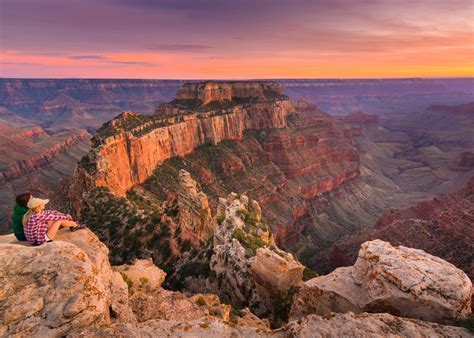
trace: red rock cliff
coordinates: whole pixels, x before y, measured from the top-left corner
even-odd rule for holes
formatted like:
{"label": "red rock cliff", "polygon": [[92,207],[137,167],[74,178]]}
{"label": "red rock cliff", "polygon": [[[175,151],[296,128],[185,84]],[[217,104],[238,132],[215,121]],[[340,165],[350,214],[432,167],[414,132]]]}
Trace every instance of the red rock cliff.
{"label": "red rock cliff", "polygon": [[[4,183],[7,181],[21,177],[25,175],[30,175],[50,164],[62,153],[66,152],[80,143],[86,141],[91,135],[85,131],[66,133],[68,135],[61,135],[49,138],[42,128],[38,127],[24,130],[10,137],[0,136],[0,154],[4,152],[10,154],[7,158],[8,162],[0,166],[0,183]],[[42,136],[41,142],[34,143],[32,140]],[[21,154],[12,154],[13,151],[21,152]],[[42,145],[42,149],[35,145]],[[21,149],[26,146],[29,149]]]}
{"label": "red rock cliff", "polygon": [[210,82],[185,84],[177,93],[177,99],[195,99],[200,100],[204,104],[214,101],[232,100],[234,98],[254,98],[265,99],[267,93],[272,92],[273,94],[282,95],[281,87],[278,84],[269,82],[218,82],[208,81]]}
{"label": "red rock cliff", "polygon": [[[290,100],[283,97],[280,99],[273,99],[252,104],[236,104],[223,110],[206,111],[197,113],[181,111],[173,117],[146,117],[136,113],[128,112],[122,114],[99,129],[95,138],[95,145],[88,158],[79,165],[75,173],[72,200],[79,200],[82,192],[90,189],[95,186],[108,186],[117,196],[124,196],[130,188],[145,181],[153,172],[156,167],[165,160],[175,156],[183,156],[190,153],[197,147],[207,143],[216,144],[224,140],[242,140],[244,129],[282,128],[286,126],[285,116],[292,111],[293,107]],[[238,92],[251,93],[249,88],[245,86],[236,86]],[[219,83],[220,87],[229,86],[233,88],[234,84]],[[263,94],[263,86],[257,86]],[[187,89],[181,90],[188,90],[195,85],[189,85]]]}

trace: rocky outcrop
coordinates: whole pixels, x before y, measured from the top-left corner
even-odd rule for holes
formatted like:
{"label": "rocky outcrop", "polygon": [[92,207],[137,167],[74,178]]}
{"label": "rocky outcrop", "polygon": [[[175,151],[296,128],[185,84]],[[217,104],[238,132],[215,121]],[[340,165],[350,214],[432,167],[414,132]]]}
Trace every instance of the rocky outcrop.
{"label": "rocky outcrop", "polygon": [[354,337],[471,337],[472,335],[467,329],[450,326],[443,326],[438,324],[405,318],[395,317],[387,313],[379,314],[371,314],[367,313],[357,314],[351,312],[347,313],[332,313],[322,317],[314,315],[310,315],[298,322],[291,322],[284,330],[286,336],[295,337],[345,337],[349,336]]}
{"label": "rocky outcrop", "polygon": [[112,121],[104,125],[95,135],[94,146],[91,152],[79,166],[75,175],[72,199],[80,200],[82,192],[90,190],[93,186],[108,186],[117,196],[124,196],[127,190],[136,185],[144,182],[153,172],[157,165],[174,156],[183,156],[190,153],[199,146],[205,144],[216,144],[224,140],[242,140],[244,129],[281,128],[286,126],[285,116],[294,109],[287,97],[253,105],[237,105],[222,111],[212,111],[195,113],[183,112],[174,117],[159,117],[148,118],[135,113],[127,112],[122,114]]}
{"label": "rocky outcrop", "polygon": [[248,306],[257,314],[263,315],[270,313],[275,314],[275,298],[283,293],[288,293],[293,286],[299,285],[302,281],[304,267],[294,259],[292,255],[277,248],[272,237],[268,226],[259,219],[259,205],[244,195],[230,194],[227,199],[219,199],[218,217],[221,221],[217,228],[214,238],[213,253],[210,264],[211,270],[215,273],[218,280],[219,292],[233,303]]}
{"label": "rocky outcrop", "polygon": [[74,328],[82,328],[109,323],[110,319],[108,311],[111,300],[110,283],[112,271],[107,257],[108,249],[88,230],[74,233],[66,232],[61,233],[60,240],[35,247],[16,244],[13,236],[3,236],[0,246],[0,259],[2,268],[0,272],[1,288],[0,310],[1,322],[0,329],[1,335],[60,336]]}
{"label": "rocky outcrop", "polygon": [[[107,257],[108,250],[89,229],[73,232],[61,230],[54,242],[38,246],[21,245],[12,235],[0,237],[0,260],[2,267],[0,274],[0,335],[37,336],[56,337],[68,335],[76,336],[81,332],[103,332],[114,331],[126,327],[133,331],[141,331],[141,322],[148,322],[143,328],[149,331],[155,329],[164,332],[177,324],[191,322],[205,322],[228,331],[233,331],[228,324],[235,326],[237,319],[230,318],[230,306],[222,304],[216,295],[199,294],[189,297],[179,292],[169,291],[160,287],[165,273],[152,264],[151,260],[137,260],[132,264],[123,266],[111,267]],[[241,328],[245,332],[255,332],[255,326],[262,330],[269,330],[265,322],[256,320],[254,314],[242,314],[241,323],[236,326],[237,333]],[[156,327],[148,321],[159,323]]]}
{"label": "rocky outcrop", "polygon": [[155,290],[160,289],[166,276],[166,273],[154,265],[152,259],[147,259],[145,260],[136,260],[130,265],[121,265],[113,268],[114,270],[120,273],[123,277],[129,284],[129,290],[136,290],[145,287],[150,290]]}
{"label": "rocky outcrop", "polygon": [[238,82],[218,82],[208,81],[210,82],[198,83],[189,83],[182,86],[177,92],[176,99],[198,100],[202,102],[202,104],[207,104],[213,101],[221,101],[228,100],[230,101],[236,98],[244,99],[249,98],[261,100],[266,100],[268,94],[284,96],[283,95],[281,87],[276,83],[272,82],[237,81]]}
{"label": "rocky outcrop", "polygon": [[180,229],[180,236],[182,240],[190,240],[194,245],[198,245],[213,236],[215,228],[215,222],[213,221],[207,195],[198,190],[196,182],[187,171],[181,170],[179,173],[180,188],[178,191],[178,203],[179,213],[178,226]]}
{"label": "rocky outcrop", "polygon": [[396,315],[444,323],[467,317],[471,312],[472,283],[464,273],[449,263],[419,250],[402,247],[393,247],[388,243],[379,240],[363,243],[359,256],[354,266],[337,269],[329,275],[318,277],[309,281],[300,289],[292,307],[291,318],[299,318],[310,313],[323,315],[333,312],[386,312]]}

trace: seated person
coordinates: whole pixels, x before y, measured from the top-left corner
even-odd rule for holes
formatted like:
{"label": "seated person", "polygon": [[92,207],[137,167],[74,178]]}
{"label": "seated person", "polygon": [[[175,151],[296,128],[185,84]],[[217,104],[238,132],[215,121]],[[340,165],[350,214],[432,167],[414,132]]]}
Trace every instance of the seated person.
{"label": "seated person", "polygon": [[28,210],[27,203],[33,196],[29,193],[24,193],[16,196],[15,201],[16,203],[14,207],[11,218],[12,222],[12,230],[14,234],[18,241],[26,241],[26,238],[24,234],[23,225],[22,221],[24,216]]}
{"label": "seated person", "polygon": [[62,213],[55,210],[45,210],[45,206],[49,201],[48,199],[32,198],[27,202],[28,210],[23,219],[24,233],[26,238],[29,243],[36,245],[40,245],[46,242],[52,241],[55,237],[60,227],[60,226],[73,228],[74,227],[79,227],[77,223],[73,221],[71,215]]}

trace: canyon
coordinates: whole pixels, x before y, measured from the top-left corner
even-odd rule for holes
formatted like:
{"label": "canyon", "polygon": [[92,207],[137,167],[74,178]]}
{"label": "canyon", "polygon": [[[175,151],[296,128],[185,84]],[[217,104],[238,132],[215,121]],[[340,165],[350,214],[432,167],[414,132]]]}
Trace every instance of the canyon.
{"label": "canyon", "polygon": [[[196,83],[199,81],[169,80],[60,79],[13,79],[1,78],[0,83],[0,122],[4,125],[16,127],[12,134],[20,134],[28,128],[41,128],[51,136],[69,131],[80,132],[86,130],[91,134],[103,123],[112,119],[121,111],[137,111],[147,114],[152,114],[158,104],[172,100],[176,92],[186,82]],[[382,117],[380,120],[384,126],[387,115],[395,122],[404,119],[414,112],[423,111],[426,107],[435,103],[439,105],[456,104],[472,101],[472,79],[437,79],[331,80],[304,79],[298,80],[287,79],[277,80],[283,90],[295,101],[301,98],[332,114],[340,115],[362,111]],[[21,193],[27,188],[33,191],[46,178],[56,183],[63,177],[70,177],[76,161],[87,152],[87,145],[82,143],[80,147],[68,147],[71,157],[56,157],[59,161],[53,160],[47,165],[48,169],[40,174],[30,173],[19,180],[15,180],[16,184],[2,184],[2,191],[8,191],[0,202],[0,216],[3,225],[1,231],[5,232],[8,228],[12,197],[16,194]],[[37,189],[37,193],[56,195],[62,193],[57,189],[61,185],[54,183],[54,189]],[[41,157],[41,148],[36,152],[30,152],[31,159]],[[8,152],[18,146],[5,144],[5,148]],[[14,160],[5,165],[16,165]],[[413,120],[411,126],[420,124]],[[28,156],[25,161],[32,161]]]}
{"label": "canyon", "polygon": [[462,188],[456,191],[440,195],[431,200],[421,202],[407,209],[393,209],[385,213],[378,221],[373,229],[367,229],[357,233],[343,237],[333,244],[330,257],[334,266],[350,265],[357,259],[357,252],[360,244],[370,239],[377,239],[388,240],[395,245],[402,245],[420,249],[449,261],[466,272],[470,278],[474,280],[474,241],[472,227],[474,223],[474,177]]}
{"label": "canyon", "polygon": [[[209,206],[215,213],[219,198],[233,192],[247,195],[261,205],[265,219],[273,226],[276,242],[283,247],[295,253],[307,247],[328,243],[340,234],[350,233],[359,228],[350,225],[345,228],[329,229],[323,224],[313,224],[314,214],[310,214],[312,199],[323,193],[335,190],[344,183],[360,175],[359,156],[351,143],[338,128],[330,116],[320,111],[313,105],[300,101],[293,102],[281,93],[281,89],[275,84],[259,83],[234,91],[243,97],[234,96],[230,102],[227,97],[204,105],[199,98],[200,106],[185,110],[183,104],[190,105],[189,99],[177,99],[158,107],[156,117],[147,117],[131,112],[124,113],[98,129],[92,141],[95,146],[79,165],[75,173],[70,194],[72,205],[77,215],[82,215],[81,202],[87,192],[99,187],[107,187],[116,197],[126,197],[132,204],[141,199],[147,199],[157,205],[176,200],[177,192],[179,170],[187,170],[209,198]],[[197,95],[222,98],[221,93],[213,86],[205,85],[210,93],[204,95],[195,83],[183,88],[188,98],[193,89]],[[307,226],[318,232],[318,237],[313,243],[307,242],[303,232]],[[232,83],[228,85],[224,83],[226,91],[242,84]],[[248,88],[258,89],[254,95],[248,94]],[[247,97],[253,98],[248,103]]]}
{"label": "canyon", "polygon": [[[472,149],[473,103],[448,105],[461,97],[463,80],[449,82],[455,89],[452,100],[414,112],[376,114],[350,109],[346,115],[330,116],[312,102],[288,97],[285,85],[270,81],[235,81],[175,82],[176,97],[163,102],[150,101],[149,115],[127,110],[99,126],[70,130],[45,122],[40,128],[24,116],[6,113],[11,122],[4,122],[2,185],[12,187],[8,194],[32,183],[35,187],[34,195],[53,194],[51,206],[74,214],[88,229],[77,232],[61,231],[56,241],[37,247],[21,246],[9,235],[0,237],[0,259],[7,268],[2,274],[1,334],[42,334],[50,330],[52,336],[171,334],[246,336],[294,336],[338,334],[368,330],[375,335],[391,334],[414,335],[418,334],[471,336],[468,330],[448,325],[470,325],[472,288],[473,162]],[[388,88],[402,94],[411,86],[432,93],[440,91],[447,82],[405,80],[386,82],[349,81],[378,93],[376,106],[386,99],[380,96]],[[122,90],[111,80],[93,88],[101,101],[109,90],[112,98]],[[292,86],[344,89],[347,84],[334,81],[306,83],[302,80]],[[69,286],[53,297],[42,296],[40,291],[62,281]],[[11,252],[15,252],[35,269],[25,269]],[[52,254],[61,264],[38,264]],[[28,81],[19,82],[15,90],[23,91]],[[25,306],[13,304],[17,296],[25,300]],[[20,99],[3,110],[21,106]],[[130,89],[148,82],[131,82]],[[95,96],[81,97],[91,104]],[[78,268],[63,271],[62,264]],[[18,150],[8,157],[9,146]],[[71,79],[66,93],[75,85]]]}

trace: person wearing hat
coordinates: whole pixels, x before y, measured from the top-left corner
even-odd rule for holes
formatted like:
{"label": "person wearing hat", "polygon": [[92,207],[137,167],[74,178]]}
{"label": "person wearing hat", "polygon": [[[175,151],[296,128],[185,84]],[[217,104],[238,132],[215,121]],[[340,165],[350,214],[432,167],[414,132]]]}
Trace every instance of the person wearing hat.
{"label": "person wearing hat", "polygon": [[27,241],[32,244],[37,245],[52,241],[55,237],[58,231],[60,226],[69,227],[78,227],[77,223],[73,221],[71,215],[62,213],[55,210],[45,210],[45,206],[49,201],[48,199],[32,198],[27,202],[28,211],[23,218],[24,233]]}
{"label": "person wearing hat", "polygon": [[16,203],[13,209],[11,218],[12,222],[12,231],[19,242],[20,241],[26,241],[26,238],[24,234],[23,225],[22,221],[24,216],[28,210],[27,203],[33,196],[29,193],[24,193],[16,196],[15,201]]}

